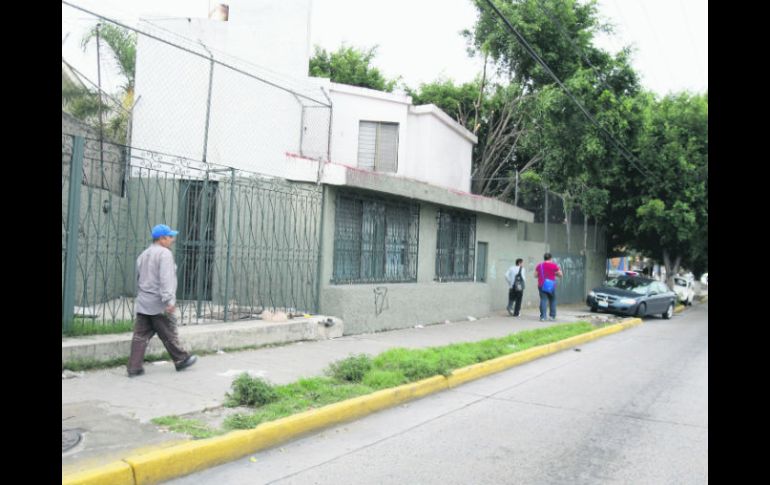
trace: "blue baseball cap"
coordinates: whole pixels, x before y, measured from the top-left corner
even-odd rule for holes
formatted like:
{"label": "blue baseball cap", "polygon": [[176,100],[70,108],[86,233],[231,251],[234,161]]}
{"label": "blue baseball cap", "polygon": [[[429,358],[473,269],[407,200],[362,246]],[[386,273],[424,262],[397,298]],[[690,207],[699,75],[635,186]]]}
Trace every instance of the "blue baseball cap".
{"label": "blue baseball cap", "polygon": [[163,236],[167,236],[176,237],[178,231],[172,229],[168,226],[164,224],[160,224],[152,227],[151,235],[153,239],[157,239]]}

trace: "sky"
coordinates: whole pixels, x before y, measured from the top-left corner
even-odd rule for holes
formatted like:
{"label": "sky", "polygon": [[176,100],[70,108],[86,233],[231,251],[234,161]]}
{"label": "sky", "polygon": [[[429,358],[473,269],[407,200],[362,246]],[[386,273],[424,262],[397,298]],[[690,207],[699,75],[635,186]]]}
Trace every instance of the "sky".
{"label": "sky", "polygon": [[[373,64],[388,78],[400,77],[407,85],[414,87],[443,77],[459,82],[469,81],[482,71],[481,59],[468,57],[466,40],[459,33],[464,29],[471,29],[477,17],[476,10],[470,0],[311,0],[310,43],[334,51],[343,43],[360,48],[378,47]],[[681,91],[702,92],[708,90],[708,13],[707,0],[599,0],[599,14],[602,21],[616,25],[613,36],[600,35],[596,40],[596,46],[614,53],[623,46],[630,45],[635,48],[631,63],[640,75],[644,87],[660,95]],[[215,0],[67,0],[109,17],[135,24],[138,17],[206,17]],[[86,27],[92,23],[87,15],[62,5],[62,56],[88,76],[95,78],[95,68],[79,47],[79,42]],[[114,73],[103,72],[106,86],[119,81]]]}

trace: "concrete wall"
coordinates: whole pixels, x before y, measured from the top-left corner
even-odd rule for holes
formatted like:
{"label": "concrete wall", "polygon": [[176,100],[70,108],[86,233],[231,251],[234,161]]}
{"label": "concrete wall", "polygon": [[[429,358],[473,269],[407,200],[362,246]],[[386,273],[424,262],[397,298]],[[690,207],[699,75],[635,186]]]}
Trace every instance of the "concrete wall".
{"label": "concrete wall", "polygon": [[[309,0],[293,0],[282,2],[256,1],[240,1],[230,5],[230,22],[201,19],[181,19],[153,21],[162,27],[144,26],[153,34],[201,55],[194,54],[143,35],[138,38],[132,141],[133,146],[197,160],[205,158],[209,162],[286,178],[286,153],[302,153],[304,148],[308,156],[326,155],[330,112],[322,92],[307,76],[309,52]],[[210,50],[215,59],[251,74],[245,74],[216,63],[211,77]],[[211,108],[207,111],[211,78]],[[209,118],[207,140],[206,135],[207,112]],[[203,48],[196,39],[204,43],[209,50]]]}
{"label": "concrete wall", "polygon": [[[470,316],[481,317],[507,306],[507,285],[504,278],[505,272],[523,252],[518,239],[516,225],[508,219],[477,213],[476,241],[488,243],[487,282],[436,282],[435,273],[437,234],[437,213],[441,206],[420,201],[420,218],[417,283],[392,283],[331,285],[333,270],[334,229],[336,194],[345,188],[326,186],[322,232],[321,285],[321,313],[337,316],[345,322],[345,334],[352,334],[408,327],[416,325],[461,319]],[[533,291],[527,288],[527,296]]]}
{"label": "concrete wall", "polygon": [[360,121],[372,121],[398,123],[399,127],[397,176],[425,182],[438,186],[465,192],[470,191],[470,182],[472,150],[477,138],[433,105],[411,106],[411,98],[405,95],[385,93],[369,89],[331,83],[330,88],[333,107],[333,120],[331,158],[333,162],[353,167],[358,167],[358,141]]}
{"label": "concrete wall", "polygon": [[[567,253],[585,256],[585,276],[584,289],[586,293],[604,281],[606,269],[606,230],[600,226],[597,231],[594,225],[588,225],[587,250],[584,250],[584,226],[573,224],[570,231],[570,244],[568,252],[567,239],[567,227],[563,224],[548,224],[548,244],[545,243],[545,225],[541,223],[522,223],[519,233],[520,243],[529,249],[532,260],[531,266],[527,266],[529,274],[533,274],[535,265],[542,261],[543,254],[547,251],[553,253]],[[536,290],[533,295],[536,302],[539,297]]]}
{"label": "concrete wall", "polygon": [[471,172],[472,152],[476,137],[462,128],[439,109],[432,105],[410,107],[408,119],[408,135],[407,160],[399,174],[411,178],[440,186],[467,192],[471,190]]}
{"label": "concrete wall", "polygon": [[330,93],[333,109],[331,161],[354,167],[358,167],[358,153],[359,121],[372,121],[394,123],[398,123],[399,131],[397,169],[397,173],[401,174],[407,163],[407,155],[408,133],[407,129],[408,113],[408,107],[411,102],[411,98],[407,96],[381,92],[374,90],[332,83]]}
{"label": "concrete wall", "polygon": [[[345,334],[354,334],[409,327],[416,325],[462,319],[468,316],[480,317],[504,310],[507,305],[508,291],[505,273],[518,257],[524,259],[526,271],[526,287],[522,303],[523,307],[536,307],[540,302],[533,268],[543,259],[544,242],[525,240],[523,232],[528,224],[477,212],[476,243],[486,242],[488,246],[487,280],[483,282],[434,282],[437,238],[437,212],[441,206],[420,200],[420,220],[417,283],[348,284],[342,285],[331,284],[333,265],[335,202],[337,193],[350,188],[326,186],[323,216],[320,285],[320,313],[340,317],[345,323]],[[595,282],[603,277],[604,250],[598,253],[590,252],[586,255],[586,288],[593,287]],[[549,228],[549,235],[553,235],[556,247],[566,242],[566,235]]]}

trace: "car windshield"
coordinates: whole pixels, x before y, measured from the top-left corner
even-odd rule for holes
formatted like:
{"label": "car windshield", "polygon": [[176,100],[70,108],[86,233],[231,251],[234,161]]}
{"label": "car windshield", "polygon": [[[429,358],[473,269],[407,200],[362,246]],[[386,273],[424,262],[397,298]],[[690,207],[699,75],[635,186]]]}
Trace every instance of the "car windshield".
{"label": "car windshield", "polygon": [[674,280],[676,285],[685,287],[687,286],[687,282],[685,279],[681,278],[675,278]]}
{"label": "car windshield", "polygon": [[647,294],[648,290],[650,287],[650,283],[643,280],[632,278],[625,278],[621,277],[608,280],[605,284],[608,287],[632,291],[638,294]]}

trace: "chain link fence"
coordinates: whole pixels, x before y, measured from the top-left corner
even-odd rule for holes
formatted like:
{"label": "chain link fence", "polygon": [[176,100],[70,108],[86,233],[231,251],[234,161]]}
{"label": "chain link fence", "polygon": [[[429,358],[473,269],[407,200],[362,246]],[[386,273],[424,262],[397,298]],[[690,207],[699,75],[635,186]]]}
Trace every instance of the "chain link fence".
{"label": "chain link fence", "polygon": [[600,224],[597,224],[596,220],[586,216],[578,204],[572,203],[572,208],[566,212],[564,198],[558,194],[549,190],[540,183],[525,179],[519,182],[516,195],[516,205],[534,214],[534,223],[544,225],[544,242],[549,243],[554,241],[553,232],[555,227],[564,227],[566,234],[564,238],[566,252],[575,253],[590,251],[604,251],[603,231]]}
{"label": "chain link fence", "polygon": [[[287,156],[297,156],[318,161],[318,172],[322,169],[321,161],[328,161],[331,130],[331,102],[320,81],[307,77],[307,65],[297,66],[298,60],[287,59],[284,65],[273,68],[254,64],[227,54],[214,47],[242,43],[248,38],[235,38],[228,44],[228,31],[223,26],[200,19],[159,19],[134,22],[112,20],[63,1],[62,17],[72,23],[75,18],[82,38],[64,39],[62,45],[62,108],[99,132],[99,138],[134,147],[281,177],[292,172],[287,167]],[[82,44],[75,55],[71,49],[72,44]],[[77,57],[78,69],[68,57]],[[231,35],[242,34],[236,29]]]}

